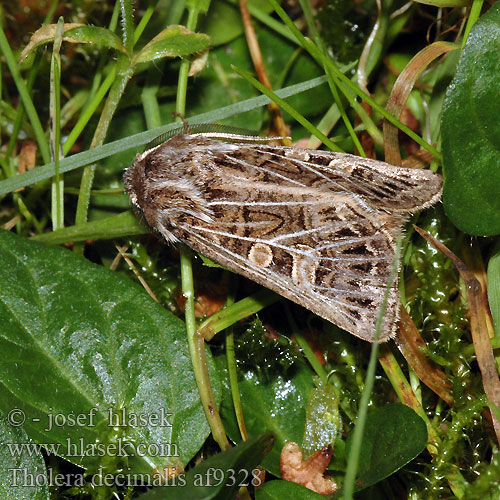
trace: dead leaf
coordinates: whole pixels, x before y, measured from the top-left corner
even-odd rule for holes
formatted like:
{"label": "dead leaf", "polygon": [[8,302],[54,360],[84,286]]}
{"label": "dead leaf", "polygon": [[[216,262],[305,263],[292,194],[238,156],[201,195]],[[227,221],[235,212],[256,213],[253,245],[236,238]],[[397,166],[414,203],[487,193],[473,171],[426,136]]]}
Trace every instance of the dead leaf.
{"label": "dead leaf", "polygon": [[333,451],[332,447],[328,446],[313,453],[308,459],[304,461],[302,451],[297,443],[293,442],[288,442],[283,448],[281,454],[280,464],[282,479],[298,483],[315,492],[324,495],[335,493],[337,489],[336,483],[323,475],[330,462]]}
{"label": "dead leaf", "polygon": [[208,60],[209,50],[205,49],[195,54],[191,63],[188,75],[188,77],[194,76],[203,70],[207,63]]}
{"label": "dead leaf", "polygon": [[[218,312],[225,306],[227,300],[228,286],[226,279],[223,277],[218,283],[203,283],[198,286],[195,292],[196,297],[195,306],[195,316],[198,318],[209,317]],[[182,290],[178,289],[175,295],[177,305],[181,311],[184,311],[186,299],[182,294]]]}
{"label": "dead leaf", "polygon": [[[56,34],[57,24],[48,24],[43,26],[34,33],[31,37],[30,41],[26,47],[25,47],[20,56],[20,62],[22,62],[33,49],[39,45],[45,43],[50,40],[53,40]],[[77,27],[86,26],[81,23],[64,23],[64,32]],[[69,37],[62,37],[66,41],[74,41]]]}
{"label": "dead leaf", "polygon": [[19,155],[18,164],[18,171],[20,174],[24,173],[28,170],[32,170],[36,164],[37,142],[30,140],[26,140],[22,145]]}

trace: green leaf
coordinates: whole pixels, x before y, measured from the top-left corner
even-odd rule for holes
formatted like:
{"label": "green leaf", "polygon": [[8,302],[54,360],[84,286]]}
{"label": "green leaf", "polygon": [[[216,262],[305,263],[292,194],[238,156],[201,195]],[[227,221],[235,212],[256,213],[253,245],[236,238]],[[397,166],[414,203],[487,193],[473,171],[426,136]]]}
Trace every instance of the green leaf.
{"label": "green leaf", "polygon": [[325,497],[301,485],[289,481],[279,480],[275,480],[266,483],[256,491],[256,500],[318,500],[325,499]]}
{"label": "green leaf", "polygon": [[[6,419],[0,416],[0,499],[5,500],[49,500],[49,491],[47,485],[47,471],[44,460],[40,452],[29,452],[27,447],[32,447],[36,445],[28,437],[22,427],[11,426]],[[42,485],[30,485],[31,481]],[[19,453],[19,449],[24,450]]]}
{"label": "green leaf", "polygon": [[83,224],[65,227],[54,231],[34,236],[30,239],[43,243],[55,245],[68,242],[77,242],[91,240],[115,238],[136,235],[145,234],[149,232],[147,226],[141,223],[131,210],[120,214],[89,222]]}
{"label": "green leaf", "polygon": [[126,52],[119,37],[113,32],[105,28],[94,26],[82,26],[68,30],[65,34],[64,40],[74,43],[89,43],[98,46],[114,49],[126,53]]}
{"label": "green leaf", "polygon": [[[52,452],[73,462],[93,469],[104,462],[111,472],[128,465],[132,471],[151,472],[152,468],[168,466],[182,468],[200,448],[209,432],[191,367],[183,322],[152,301],[140,286],[65,249],[44,246],[13,235],[0,230],[0,351],[0,410],[7,412],[18,407],[26,414],[25,429],[31,438],[52,448]],[[113,451],[119,442],[127,452],[135,450],[135,456],[123,457],[121,451]],[[90,447],[100,443],[109,457]],[[217,377],[212,375],[217,398],[220,393]],[[115,425],[118,417],[126,425]],[[75,425],[75,418],[82,419]],[[140,417],[142,422],[133,422]]]}
{"label": "green leaf", "polygon": [[[312,373],[303,362],[296,362],[285,374],[273,373],[271,380],[265,380],[263,376],[250,371],[246,372],[238,382],[247,432],[249,436],[255,436],[271,429],[276,435],[276,444],[261,465],[275,476],[280,477],[280,454],[285,443],[291,441],[301,444],[304,435],[307,401],[314,384]],[[241,438],[234,414],[231,394],[227,379],[224,377],[224,395],[221,410],[221,415],[228,435],[234,442],[239,442]],[[224,360],[219,356],[216,362],[220,368]]]}
{"label": "green leaf", "polygon": [[176,500],[207,500],[214,499],[221,500],[234,498],[240,486],[252,484],[255,480],[252,476],[252,471],[256,468],[272,447],[274,442],[274,435],[270,431],[260,436],[255,437],[231,449],[213,456],[204,461],[184,475],[175,479],[177,487],[169,485],[164,488],[160,487],[150,490],[139,498],[143,500],[159,500],[163,499]]}
{"label": "green leaf", "polygon": [[[368,414],[365,428],[356,484],[362,489],[378,482],[389,476],[401,468],[421,453],[427,444],[427,429],[423,420],[410,408],[404,405],[397,404],[375,409]],[[347,438],[347,449],[349,454],[353,432]]]}
{"label": "green leaf", "polygon": [[227,270],[227,268],[221,265],[216,263],[210,259],[199,253],[198,254],[198,255],[202,261],[203,265],[207,267],[214,268],[218,268]]}
{"label": "green leaf", "polygon": [[500,3],[496,3],[485,15],[480,18],[471,31],[459,61],[456,75],[448,88],[443,108],[442,127],[443,166],[445,181],[443,193],[443,201],[447,215],[458,228],[470,234],[487,236],[500,233],[500,198],[497,193],[500,182],[500,122],[497,117],[500,106],[500,60],[498,56],[500,33]]}
{"label": "green leaf", "polygon": [[500,244],[497,244],[490,259],[489,259],[487,271],[487,286],[488,300],[493,320],[495,332],[495,336],[500,336]]}
{"label": "green leaf", "polygon": [[186,2],[186,6],[188,10],[195,10],[200,14],[204,14],[208,11],[210,4],[210,0],[187,0]]}
{"label": "green leaf", "polygon": [[[241,19],[241,13],[237,5],[232,4],[228,2],[213,2],[207,16],[201,22],[201,29],[210,36],[211,46],[217,46],[229,43],[244,32],[244,28]],[[257,8],[263,12],[268,13],[272,12],[273,8],[267,0],[248,0],[249,6]],[[266,54],[266,52],[263,48],[261,53]]]}
{"label": "green leaf", "polygon": [[134,63],[143,63],[166,57],[175,57],[189,55],[197,52],[208,47],[210,38],[207,35],[199,33],[194,33],[182,26],[170,26],[156,36],[134,56]]}
{"label": "green leaf", "polygon": [[[126,53],[126,52],[119,37],[111,31],[105,28],[93,26],[88,26],[77,23],[65,23],[63,41],[74,43],[87,43],[118,50]],[[20,58],[21,62],[36,48],[42,45],[53,42],[56,34],[57,24],[49,24],[42,27],[33,34],[28,44],[22,52]]]}
{"label": "green leaf", "polygon": [[[192,80],[191,87],[189,91],[190,113],[197,114],[259,95],[251,85],[239,78],[235,78],[230,66],[232,61],[236,61],[247,66],[249,62],[248,47],[244,37],[240,37],[228,45],[211,49],[208,56],[208,63],[202,72]],[[225,125],[234,126],[251,130],[261,130],[266,109],[256,108],[244,113],[239,113],[224,121]],[[222,5],[219,1],[213,6]],[[163,113],[168,112],[165,108]]]}

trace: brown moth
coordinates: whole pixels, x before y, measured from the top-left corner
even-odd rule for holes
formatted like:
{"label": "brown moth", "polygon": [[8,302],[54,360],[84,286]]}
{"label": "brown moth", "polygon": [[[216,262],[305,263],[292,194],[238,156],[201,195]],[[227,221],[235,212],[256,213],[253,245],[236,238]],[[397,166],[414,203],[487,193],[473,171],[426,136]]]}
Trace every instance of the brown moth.
{"label": "brown moth", "polygon": [[[379,161],[338,153],[249,143],[246,136],[228,135],[229,142],[214,140],[214,135],[183,133],[138,156],[134,164],[125,172],[124,183],[133,204],[142,211],[147,222],[170,242],[181,240],[200,253],[299,304],[356,336],[368,341],[375,341],[375,326],[393,265],[397,240],[411,214],[434,204],[440,199],[442,178],[430,171],[401,168]],[[399,305],[397,282],[390,291],[379,339],[386,340],[396,333]]]}

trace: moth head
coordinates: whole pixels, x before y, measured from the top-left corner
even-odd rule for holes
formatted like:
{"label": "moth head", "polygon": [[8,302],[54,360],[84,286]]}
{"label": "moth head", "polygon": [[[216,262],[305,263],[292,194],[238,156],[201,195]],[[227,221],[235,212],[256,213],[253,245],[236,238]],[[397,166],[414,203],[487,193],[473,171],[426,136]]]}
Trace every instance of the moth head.
{"label": "moth head", "polygon": [[145,181],[144,176],[143,159],[141,155],[137,155],[136,160],[129,168],[127,168],[124,174],[124,187],[129,196],[131,201],[135,208],[143,209]]}
{"label": "moth head", "polygon": [[174,234],[179,229],[201,222],[212,222],[213,213],[204,195],[206,187],[202,181],[190,175],[188,171],[183,168],[183,159],[178,153],[170,157],[166,154],[169,150],[169,140],[162,145],[137,156],[135,163],[124,172],[124,186],[135,208],[140,210],[149,225],[153,228],[161,232],[167,241],[174,242],[179,240]]}

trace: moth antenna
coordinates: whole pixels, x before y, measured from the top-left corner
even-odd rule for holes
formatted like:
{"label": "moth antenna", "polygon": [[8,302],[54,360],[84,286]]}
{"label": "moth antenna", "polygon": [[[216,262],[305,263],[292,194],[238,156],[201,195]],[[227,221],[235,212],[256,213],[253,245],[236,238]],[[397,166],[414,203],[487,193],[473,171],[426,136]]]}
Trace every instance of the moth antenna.
{"label": "moth antenna", "polygon": [[215,131],[213,132],[194,132],[190,134],[194,137],[203,137],[213,139],[220,139],[226,142],[249,143],[264,143],[278,140],[289,139],[292,137],[288,136],[273,136],[273,137],[253,135],[243,135],[237,134],[230,132],[223,132]]}
{"label": "moth antenna", "polygon": [[181,119],[183,123],[184,127],[184,132],[185,134],[189,134],[190,132],[190,128],[189,124],[184,115],[176,111],[175,110],[172,114],[172,115],[175,119],[177,117]]}

